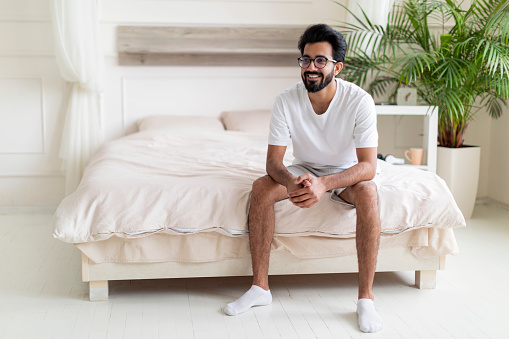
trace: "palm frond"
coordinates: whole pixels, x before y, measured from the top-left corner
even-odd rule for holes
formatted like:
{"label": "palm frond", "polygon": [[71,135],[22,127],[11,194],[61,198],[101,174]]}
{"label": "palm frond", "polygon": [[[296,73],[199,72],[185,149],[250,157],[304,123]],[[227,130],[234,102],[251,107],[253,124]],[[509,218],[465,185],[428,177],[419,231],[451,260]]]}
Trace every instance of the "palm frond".
{"label": "palm frond", "polygon": [[465,70],[468,66],[468,62],[464,60],[455,58],[448,58],[433,71],[431,75],[435,75],[439,79],[444,79],[446,87],[452,87],[461,86],[462,83],[465,76]]}
{"label": "palm frond", "polygon": [[426,7],[420,6],[418,1],[410,0],[405,2],[403,6],[408,18],[410,22],[413,27],[415,42],[425,51],[429,51],[430,47],[429,36],[430,38],[429,27],[427,26],[427,22]]}
{"label": "palm frond", "polygon": [[486,93],[490,95],[498,97],[502,99],[509,99],[509,78],[502,78],[495,76],[491,75],[487,75],[481,79],[483,80],[479,82],[482,87],[481,90]]}
{"label": "palm frond", "polygon": [[372,95],[379,96],[384,95],[382,94],[386,93],[390,86],[393,86],[399,83],[397,78],[389,76],[378,76],[377,78],[370,83],[367,92]]}
{"label": "palm frond", "polygon": [[489,73],[501,73],[502,77],[509,76],[509,45],[505,44],[505,45],[495,41],[486,39],[480,39],[478,45],[477,49],[479,53],[481,53],[483,62],[487,68]]}
{"label": "palm frond", "polygon": [[388,59],[385,55],[378,58],[373,58],[364,51],[356,51],[353,56],[347,57],[344,68],[340,75],[343,79],[356,83],[363,87],[367,84],[369,77],[379,73],[388,71],[386,66]]}
{"label": "palm frond", "polygon": [[509,3],[505,2],[504,6],[499,7],[497,11],[492,13],[487,19],[486,23],[485,21],[484,32],[486,37],[495,38],[499,38],[502,43],[508,44],[509,40]]}
{"label": "palm frond", "polygon": [[475,24],[478,31],[484,27],[490,16],[495,10],[497,6],[500,1],[486,0],[477,0],[472,3],[471,7],[467,10],[466,15],[468,18],[472,18],[476,21],[472,23]]}
{"label": "palm frond", "polygon": [[446,118],[458,121],[465,120],[468,118],[465,114],[465,106],[463,103],[462,98],[466,94],[459,88],[454,89],[443,86],[436,88],[432,94],[435,98],[436,106],[443,107],[442,114],[446,113]]}
{"label": "palm frond", "polygon": [[482,99],[482,104],[486,106],[487,108],[488,113],[491,117],[496,119],[500,117],[502,115],[503,111],[502,105],[503,106],[507,107],[508,106],[506,101],[502,100],[496,96],[488,95],[483,101]]}
{"label": "palm frond", "polygon": [[478,39],[475,37],[471,36],[463,40],[453,43],[452,50],[453,55],[457,56],[458,57],[464,55],[469,55],[477,49],[478,49],[476,43],[477,45]]}
{"label": "palm frond", "polygon": [[[399,82],[407,84],[407,85],[413,82],[418,80],[425,71],[425,70],[430,71],[433,64],[437,61],[435,53],[417,52],[410,52],[396,59],[394,63],[394,67],[399,67]],[[390,70],[394,71],[397,69],[392,69]]]}
{"label": "palm frond", "polygon": [[356,22],[354,23],[344,23],[335,27],[340,28],[345,35],[347,43],[349,47],[349,51],[364,50],[368,50],[379,45],[381,41],[385,36],[385,27],[373,24],[362,8],[360,8],[363,15],[362,17],[357,16],[344,5],[337,2],[335,2],[352,15]]}
{"label": "palm frond", "polygon": [[366,24],[361,18],[356,15],[351,11],[344,5],[336,1],[335,2],[335,3],[344,8],[364,29],[368,29],[368,25],[366,25]]}

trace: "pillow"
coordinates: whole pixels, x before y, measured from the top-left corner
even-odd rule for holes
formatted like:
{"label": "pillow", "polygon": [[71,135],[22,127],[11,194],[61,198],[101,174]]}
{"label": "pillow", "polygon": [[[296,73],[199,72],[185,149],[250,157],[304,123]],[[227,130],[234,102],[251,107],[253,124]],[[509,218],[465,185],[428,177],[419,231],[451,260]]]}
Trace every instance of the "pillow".
{"label": "pillow", "polygon": [[203,130],[207,131],[224,130],[224,127],[220,120],[216,117],[198,116],[179,116],[162,115],[158,116],[150,116],[139,119],[137,123],[139,131],[156,130]]}
{"label": "pillow", "polygon": [[240,131],[258,133],[262,133],[268,135],[269,131],[271,112],[270,110],[254,110],[252,111],[232,111],[224,112],[221,114],[220,118],[227,130]]}

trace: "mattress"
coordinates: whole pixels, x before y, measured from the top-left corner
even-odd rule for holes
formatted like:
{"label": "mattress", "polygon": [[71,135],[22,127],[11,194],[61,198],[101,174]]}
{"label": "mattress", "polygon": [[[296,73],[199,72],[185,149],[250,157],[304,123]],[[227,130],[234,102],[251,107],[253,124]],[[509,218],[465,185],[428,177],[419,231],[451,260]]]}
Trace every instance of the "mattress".
{"label": "mattress", "polygon": [[[106,240],[96,242],[80,243],[75,245],[94,263],[138,263],[175,262],[187,262],[191,263],[210,262],[248,257],[250,256],[248,234],[233,237],[220,234],[216,232],[201,232],[196,234],[174,235],[166,233],[157,233],[153,235],[139,238],[126,238],[112,237]],[[426,258],[458,253],[458,247],[452,229],[420,228],[393,235],[382,235],[380,242],[380,250],[399,247],[408,247],[416,257]],[[355,238],[337,238],[317,236],[275,236],[271,244],[271,252],[286,251],[301,259],[312,259],[338,257],[356,254]]]}

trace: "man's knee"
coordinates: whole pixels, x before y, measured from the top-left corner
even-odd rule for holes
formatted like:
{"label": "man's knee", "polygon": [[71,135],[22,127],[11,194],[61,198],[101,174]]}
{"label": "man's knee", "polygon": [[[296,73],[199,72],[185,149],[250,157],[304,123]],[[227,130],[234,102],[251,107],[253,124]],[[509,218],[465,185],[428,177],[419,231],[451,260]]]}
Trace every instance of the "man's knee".
{"label": "man's knee", "polygon": [[274,204],[277,200],[277,192],[282,186],[276,182],[269,176],[265,176],[259,178],[253,182],[251,196],[251,201],[255,200],[257,202],[265,202]]}
{"label": "man's knee", "polygon": [[368,204],[376,204],[378,201],[378,194],[377,187],[375,183],[371,181],[362,181],[350,187],[350,196],[356,206],[363,203]]}
{"label": "man's knee", "polygon": [[277,184],[271,177],[266,175],[255,180],[252,185],[252,192],[255,194],[262,194],[266,193],[271,190],[271,187],[273,187]]}

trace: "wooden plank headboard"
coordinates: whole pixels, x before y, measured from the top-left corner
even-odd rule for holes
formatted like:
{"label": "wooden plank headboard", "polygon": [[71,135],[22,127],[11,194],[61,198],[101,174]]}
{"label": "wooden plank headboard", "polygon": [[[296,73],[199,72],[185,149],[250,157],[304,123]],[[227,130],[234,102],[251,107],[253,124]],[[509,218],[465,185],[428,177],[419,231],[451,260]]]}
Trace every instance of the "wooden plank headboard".
{"label": "wooden plank headboard", "polygon": [[295,66],[300,55],[297,46],[298,40],[305,28],[304,26],[268,27],[255,26],[251,27],[195,27],[141,26],[118,26],[117,31],[117,36],[120,65],[155,65],[204,66]]}

